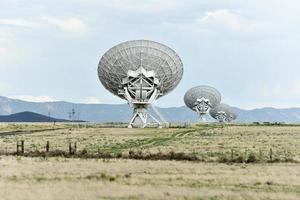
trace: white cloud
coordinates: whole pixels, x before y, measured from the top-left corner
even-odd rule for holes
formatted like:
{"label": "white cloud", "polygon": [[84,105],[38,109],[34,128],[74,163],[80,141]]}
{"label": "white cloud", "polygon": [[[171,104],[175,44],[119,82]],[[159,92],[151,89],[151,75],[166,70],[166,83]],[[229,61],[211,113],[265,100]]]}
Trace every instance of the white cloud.
{"label": "white cloud", "polygon": [[88,2],[91,3],[95,5],[99,5],[102,7],[106,7],[122,11],[143,12],[159,12],[171,10],[178,8],[179,8],[184,5],[185,2],[184,2],[180,0],[149,0],[145,1],[137,0],[109,0],[111,1],[103,0],[93,0]]}
{"label": "white cloud", "polygon": [[0,30],[0,61],[3,62],[3,59],[7,57],[7,53],[9,48],[9,45],[11,41],[11,33],[8,31]]}
{"label": "white cloud", "polygon": [[176,36],[180,33],[185,35],[188,33],[189,37],[193,38],[197,40],[200,38],[214,37],[217,36],[223,38],[231,39],[233,38],[228,36],[234,36],[234,41],[238,38],[262,38],[270,34],[269,32],[270,26],[267,22],[258,20],[250,19],[246,17],[241,13],[237,11],[230,10],[224,9],[215,10],[209,11],[199,16],[198,14],[192,18],[192,19],[180,22],[175,22],[167,21],[159,22],[153,26],[145,25],[150,29],[159,29],[160,31],[173,32],[179,33]]}
{"label": "white cloud", "polygon": [[26,19],[28,20],[17,18],[10,18],[0,19],[0,25],[6,25],[19,27],[28,28],[41,28],[39,29],[46,27],[55,27],[64,32],[69,33],[75,34],[79,35],[87,32],[88,29],[86,24],[82,19],[74,17],[63,18],[49,17],[45,17],[38,19],[39,18],[33,19]]}
{"label": "white cloud", "polygon": [[201,26],[206,27],[210,29],[217,29],[221,28],[226,30],[240,32],[245,32],[254,31],[260,27],[260,23],[252,21],[247,19],[243,17],[237,12],[236,12],[229,10],[223,9],[219,9],[221,10],[216,10],[207,12],[204,16],[199,19],[198,22]]}
{"label": "white cloud", "polygon": [[39,24],[30,20],[18,19],[0,19],[0,25],[8,25],[17,26],[31,28],[38,26],[39,26]]}
{"label": "white cloud", "polygon": [[38,96],[28,95],[13,95],[9,96],[9,98],[18,99],[31,102],[49,102],[58,101],[53,98],[53,97],[45,95]]}
{"label": "white cloud", "polygon": [[103,103],[102,100],[97,97],[89,97],[85,98],[85,99],[84,103],[91,104],[99,104]]}
{"label": "white cloud", "polygon": [[17,37],[15,32],[12,30],[0,30],[0,74],[2,69],[4,69],[15,67],[16,62],[17,63],[28,55],[30,51],[29,51],[27,47],[21,46],[18,45]]}
{"label": "white cloud", "polygon": [[263,99],[267,99],[271,100],[273,99],[280,100],[299,99],[300,99],[300,81],[293,81],[286,85],[278,84],[277,85],[275,84],[271,86],[261,86],[256,88],[257,94],[258,96],[256,97]]}
{"label": "white cloud", "polygon": [[42,21],[48,23],[46,24],[52,25],[56,27],[65,32],[72,33],[76,33],[80,34],[88,32],[87,31],[87,27],[85,23],[81,19],[72,17],[70,18],[65,18],[61,19],[50,17],[46,17],[48,18],[43,18]]}

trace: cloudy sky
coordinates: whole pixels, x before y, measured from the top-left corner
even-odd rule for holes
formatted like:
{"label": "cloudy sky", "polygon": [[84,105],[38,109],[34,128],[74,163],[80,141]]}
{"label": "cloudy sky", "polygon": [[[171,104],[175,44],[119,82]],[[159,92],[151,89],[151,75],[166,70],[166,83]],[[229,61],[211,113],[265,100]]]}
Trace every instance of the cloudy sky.
{"label": "cloudy sky", "polygon": [[178,87],[170,94],[159,100],[156,104],[163,107],[184,105],[182,98],[186,90],[194,86],[203,84],[215,87],[221,92],[223,101],[232,105],[243,108],[270,107],[300,107],[300,0],[156,0],[4,0],[0,0],[0,95],[34,101],[51,101],[60,100],[87,103],[122,103],[123,101],[112,95],[102,87],[97,76],[97,65],[102,55],[111,47],[123,41],[135,39],[146,39],[158,41],[171,47],[179,54],[183,61],[185,70],[183,79]]}

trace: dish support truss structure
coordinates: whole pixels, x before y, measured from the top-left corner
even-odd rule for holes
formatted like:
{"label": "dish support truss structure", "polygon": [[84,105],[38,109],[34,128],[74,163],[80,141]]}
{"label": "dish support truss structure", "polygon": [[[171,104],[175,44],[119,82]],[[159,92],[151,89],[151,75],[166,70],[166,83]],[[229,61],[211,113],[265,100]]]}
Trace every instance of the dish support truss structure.
{"label": "dish support truss structure", "polygon": [[155,72],[151,70],[152,71],[148,71],[141,67],[135,71],[128,70],[127,77],[123,78],[121,88],[117,94],[124,96],[130,106],[133,107],[133,115],[129,123],[129,128],[142,128],[146,127],[147,123],[148,115],[156,122],[160,125],[158,126],[161,127],[162,123],[152,115],[148,111],[148,106],[156,100],[159,96],[164,95],[160,92],[159,87],[160,83],[159,79],[155,77]]}
{"label": "dish support truss structure", "polygon": [[227,113],[223,111],[219,111],[218,113],[217,111],[215,118],[216,116],[216,121],[217,119],[220,123],[224,123],[230,121],[228,120],[232,121],[228,118],[230,118]]}
{"label": "dish support truss structure", "polygon": [[201,122],[202,121],[206,121],[206,120],[205,116],[208,112],[210,108],[211,110],[212,106],[209,99],[207,99],[203,97],[201,98],[196,100],[196,101],[192,109],[197,112],[200,117]]}
{"label": "dish support truss structure", "polygon": [[234,120],[234,116],[233,116],[230,114],[224,111],[218,111],[215,115],[216,120],[217,120],[221,123],[225,123],[230,122]]}

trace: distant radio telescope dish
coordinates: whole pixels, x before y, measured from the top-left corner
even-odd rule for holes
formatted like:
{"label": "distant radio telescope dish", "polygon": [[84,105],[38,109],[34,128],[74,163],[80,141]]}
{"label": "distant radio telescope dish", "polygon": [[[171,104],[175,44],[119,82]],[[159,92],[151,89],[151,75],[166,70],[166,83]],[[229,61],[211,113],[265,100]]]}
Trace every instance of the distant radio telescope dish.
{"label": "distant radio telescope dish", "polygon": [[192,88],[187,91],[184,97],[184,101],[187,107],[198,113],[201,119],[207,114],[208,114],[209,110],[219,105],[221,101],[221,95],[215,88],[208,86],[197,86]]}
{"label": "distant radio telescope dish", "polygon": [[[175,51],[164,45],[153,41],[145,40],[135,40],[122,43],[111,48],[102,57],[98,66],[98,75],[101,82],[105,88],[113,94],[128,101],[129,105],[134,108],[134,113],[128,127],[138,127],[143,128],[146,126],[148,116],[147,107],[157,99],[171,92],[179,83],[183,74],[183,65],[181,60]],[[153,117],[155,121],[159,121]]]}
{"label": "distant radio telescope dish", "polygon": [[209,112],[212,117],[220,122],[230,122],[236,119],[237,118],[237,114],[233,109],[232,107],[226,104],[221,103],[221,104],[210,110],[210,112]]}

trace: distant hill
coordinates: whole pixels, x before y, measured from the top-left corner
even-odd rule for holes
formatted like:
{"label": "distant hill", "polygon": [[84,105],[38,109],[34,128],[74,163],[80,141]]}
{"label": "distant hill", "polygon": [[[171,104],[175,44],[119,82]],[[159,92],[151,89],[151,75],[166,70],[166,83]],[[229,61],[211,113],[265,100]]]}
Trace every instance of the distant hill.
{"label": "distant hill", "polygon": [[61,119],[57,119],[53,118],[43,115],[37,113],[29,112],[22,112],[20,113],[12,114],[10,115],[0,116],[0,122],[67,122],[68,120]]}
{"label": "distant hill", "polygon": [[128,121],[128,120],[132,113],[132,111],[127,104],[112,105],[106,104],[76,104],[62,101],[58,102],[48,102],[42,103],[30,102],[14,99],[4,97],[0,97],[0,115],[7,115],[22,112],[28,111],[42,114],[48,116],[49,112],[51,117],[61,119],[72,119],[73,117],[70,118],[69,115],[73,108],[75,109],[74,119],[78,120],[78,119],[87,121],[96,122]]}
{"label": "distant hill", "polygon": [[[40,103],[28,102],[4,97],[0,97],[0,115],[8,115],[16,113],[28,111],[42,114],[48,116],[49,112],[51,117],[61,119],[70,119],[69,116],[73,108],[75,109],[75,114],[72,118],[94,122],[128,122],[132,114],[132,109],[126,104],[76,104],[62,101],[58,102],[50,102]],[[289,108],[285,109],[265,108],[246,110],[238,108],[235,109],[239,115],[237,121],[240,122],[277,122],[296,123],[300,123],[300,108]],[[174,122],[192,122],[197,121],[198,118],[196,114],[185,106],[180,107],[158,108],[158,109],[167,121]]]}

